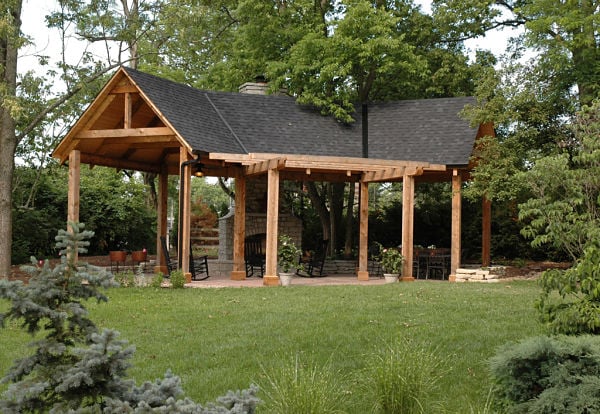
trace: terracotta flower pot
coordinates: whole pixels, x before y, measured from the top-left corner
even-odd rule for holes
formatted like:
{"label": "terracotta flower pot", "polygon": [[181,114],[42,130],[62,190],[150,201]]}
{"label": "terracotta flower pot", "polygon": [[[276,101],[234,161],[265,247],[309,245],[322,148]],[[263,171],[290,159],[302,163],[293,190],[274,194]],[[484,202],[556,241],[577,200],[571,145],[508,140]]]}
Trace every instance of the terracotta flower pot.
{"label": "terracotta flower pot", "polygon": [[127,252],[125,251],[110,251],[109,253],[110,261],[113,262],[125,262],[127,254]]}
{"label": "terracotta flower pot", "polygon": [[145,262],[147,259],[147,252],[145,251],[133,251],[132,254],[132,260],[137,263],[140,262]]}

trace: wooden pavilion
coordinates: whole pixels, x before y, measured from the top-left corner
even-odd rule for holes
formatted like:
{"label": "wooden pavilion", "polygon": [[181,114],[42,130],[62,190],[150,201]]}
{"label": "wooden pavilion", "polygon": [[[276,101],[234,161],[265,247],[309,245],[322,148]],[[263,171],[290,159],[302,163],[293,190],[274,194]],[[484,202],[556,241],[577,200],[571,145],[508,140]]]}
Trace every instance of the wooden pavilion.
{"label": "wooden pavilion", "polygon": [[[280,180],[357,182],[360,189],[359,255],[357,277],[362,280],[368,279],[368,184],[375,182],[403,181],[402,252],[405,258],[403,280],[412,280],[414,190],[416,181],[452,181],[451,278],[461,263],[461,184],[469,175],[470,161],[477,137],[494,134],[493,127],[487,124],[474,128],[458,116],[465,105],[475,103],[474,98],[444,98],[373,104],[369,106],[368,157],[364,157],[363,132],[360,118],[352,125],[342,124],[330,117],[323,116],[315,108],[298,105],[292,97],[282,96],[203,91],[121,66],[52,153],[69,168],[68,222],[79,221],[79,175],[81,163],[154,173],[158,175],[157,256],[161,266],[165,265],[159,239],[167,233],[167,184],[169,175],[179,174],[182,210],[179,225],[179,264],[184,273],[189,271],[191,176],[200,169],[205,176],[230,177],[235,178],[235,210],[232,279],[245,279],[244,253],[246,180],[259,174],[267,177],[267,204],[265,285],[278,285],[277,266],[278,204]],[[489,262],[489,203],[484,203],[483,238],[483,262]]]}

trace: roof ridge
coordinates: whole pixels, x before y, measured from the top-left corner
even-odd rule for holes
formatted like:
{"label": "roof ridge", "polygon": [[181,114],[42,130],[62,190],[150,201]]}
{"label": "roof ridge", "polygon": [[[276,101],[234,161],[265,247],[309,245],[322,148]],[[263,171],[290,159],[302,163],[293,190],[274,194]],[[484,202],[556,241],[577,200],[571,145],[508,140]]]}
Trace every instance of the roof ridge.
{"label": "roof ridge", "polygon": [[249,152],[241,140],[234,131],[232,127],[230,125],[226,120],[217,107],[210,98],[207,92],[204,93],[204,94],[206,98],[213,108],[221,120],[224,124],[229,130],[239,145],[242,150],[247,154],[249,153]]}

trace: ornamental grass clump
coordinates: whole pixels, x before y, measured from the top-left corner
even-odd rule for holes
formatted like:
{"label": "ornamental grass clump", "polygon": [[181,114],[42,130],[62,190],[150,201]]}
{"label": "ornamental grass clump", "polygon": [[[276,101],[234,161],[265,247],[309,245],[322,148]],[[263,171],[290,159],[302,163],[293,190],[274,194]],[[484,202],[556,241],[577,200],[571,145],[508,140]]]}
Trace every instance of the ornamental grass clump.
{"label": "ornamental grass clump", "polygon": [[392,274],[400,274],[402,270],[404,259],[402,255],[397,248],[380,248],[380,253],[379,258],[382,268],[385,273]]}
{"label": "ornamental grass clump", "polygon": [[342,409],[348,398],[344,392],[345,386],[342,380],[342,375],[338,372],[333,371],[330,365],[319,366],[315,363],[303,361],[297,354],[290,358],[276,358],[273,367],[263,367],[263,376],[266,382],[260,386],[265,396],[263,411],[271,413],[300,414],[341,414],[349,411]]}
{"label": "ornamental grass clump", "polygon": [[301,270],[302,266],[298,263],[301,255],[301,249],[297,247],[290,236],[285,235],[281,235],[279,239],[279,244],[277,256],[278,258],[278,264],[282,272],[288,273],[292,270]]}
{"label": "ornamental grass clump", "polygon": [[438,398],[438,383],[444,374],[442,360],[433,352],[409,341],[402,341],[398,340],[385,346],[377,352],[372,355],[367,365],[368,367],[364,375],[366,392],[373,396],[373,413],[414,413],[423,414],[435,412],[440,412],[440,404]]}

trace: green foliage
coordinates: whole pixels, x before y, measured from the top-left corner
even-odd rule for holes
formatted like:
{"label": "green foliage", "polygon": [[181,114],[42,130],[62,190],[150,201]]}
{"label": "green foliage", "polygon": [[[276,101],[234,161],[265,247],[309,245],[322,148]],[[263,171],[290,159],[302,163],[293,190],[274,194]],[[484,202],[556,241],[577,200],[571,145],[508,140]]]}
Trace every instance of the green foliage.
{"label": "green foliage", "polygon": [[136,286],[136,275],[130,270],[121,272],[115,274],[115,281],[122,287],[132,287]]}
{"label": "green foliage", "polygon": [[299,264],[299,260],[302,253],[301,249],[298,247],[296,245],[290,236],[284,235],[280,235],[279,240],[279,244],[277,252],[278,264],[283,272],[286,273],[293,269],[294,271],[297,269],[301,270],[302,266]]}
{"label": "green foliage", "polygon": [[528,339],[516,344],[505,345],[491,361],[491,372],[497,385],[496,389],[497,403],[509,413],[563,413],[568,414],[600,412],[600,338],[592,336],[566,337],[550,337],[542,336]]}
{"label": "green foliage", "polygon": [[205,413],[253,413],[258,401],[255,396],[257,389],[229,394],[219,401],[219,405],[211,404],[205,409],[187,398],[183,399],[180,379],[167,372],[166,377],[153,383],[147,382],[138,387],[126,377],[134,350],[118,337],[119,333],[108,329],[99,332],[83,303],[88,300],[106,301],[107,297],[100,290],[116,285],[112,275],[103,269],[76,262],[74,252],[84,253],[92,232],[83,230],[83,224],[71,223],[72,232],[60,231],[57,237],[57,247],[63,257],[61,264],[51,269],[47,261],[41,268],[32,257],[32,265],[26,269],[31,275],[28,285],[0,280],[0,298],[10,301],[9,309],[0,315],[0,326],[5,328],[10,321],[20,322],[22,327],[36,338],[30,345],[36,349],[32,355],[16,360],[2,381],[11,384],[0,398],[0,410],[5,414],[19,413],[108,412],[131,413],[136,412]]}
{"label": "green foliage", "polygon": [[162,284],[164,280],[164,276],[161,271],[160,273],[155,274],[152,279],[149,285],[151,287],[157,289],[162,287]]}
{"label": "green foliage", "polygon": [[404,261],[404,258],[400,252],[397,247],[384,248],[379,244],[379,260],[383,269],[385,273],[400,274],[402,270],[402,265]]}
{"label": "green foliage", "polygon": [[182,270],[176,270],[172,272],[171,271],[170,277],[171,287],[175,289],[183,289],[186,282],[186,279],[184,274]]}
{"label": "green foliage", "polygon": [[600,142],[597,137],[600,133],[600,100],[592,106],[582,108],[572,126],[573,136],[578,144],[567,153],[547,157],[539,160],[531,171],[525,175],[534,196],[526,202],[519,206],[519,218],[527,223],[521,232],[532,240],[532,246],[551,245],[562,249],[574,259],[580,257],[588,244],[597,240],[600,233]]}
{"label": "green foliage", "polygon": [[315,363],[308,363],[302,360],[297,353],[291,358],[275,358],[278,364],[268,367],[263,367],[263,372],[265,384],[261,386],[265,396],[265,412],[297,414],[340,414],[346,412],[343,408],[345,401],[344,390],[346,386],[343,382],[342,374],[333,370],[330,365],[320,366]]}
{"label": "green foliage", "polygon": [[[122,172],[117,172],[113,169],[98,167],[91,170],[84,167],[81,171],[81,192],[80,219],[86,222],[89,229],[95,232],[96,237],[90,241],[89,253],[93,255],[106,254],[109,250],[124,248],[134,250],[155,246],[155,210],[146,204],[147,189],[138,175],[128,177]],[[52,164],[39,170],[28,167],[17,167],[15,174],[15,182],[13,198],[13,244],[12,259],[13,263],[26,263],[31,254],[40,257],[53,257],[57,255],[53,247],[54,234],[65,226],[67,185],[67,169]],[[36,232],[32,232],[30,228],[36,228]],[[33,186],[35,191],[31,194]]]}
{"label": "green foliage", "polygon": [[417,413],[424,414],[438,411],[440,408],[436,400],[439,387],[439,381],[444,373],[441,359],[432,351],[411,342],[398,340],[392,343],[387,343],[375,354],[371,355],[364,376],[366,380],[367,394],[374,394],[374,413]]}
{"label": "green foliage", "polygon": [[540,298],[536,303],[536,307],[540,313],[542,321],[546,323],[553,332],[575,335],[585,333],[600,334],[600,247],[593,245],[586,248],[582,258],[578,260],[574,266],[564,271],[555,269],[544,272],[540,280],[540,284],[543,290]]}

